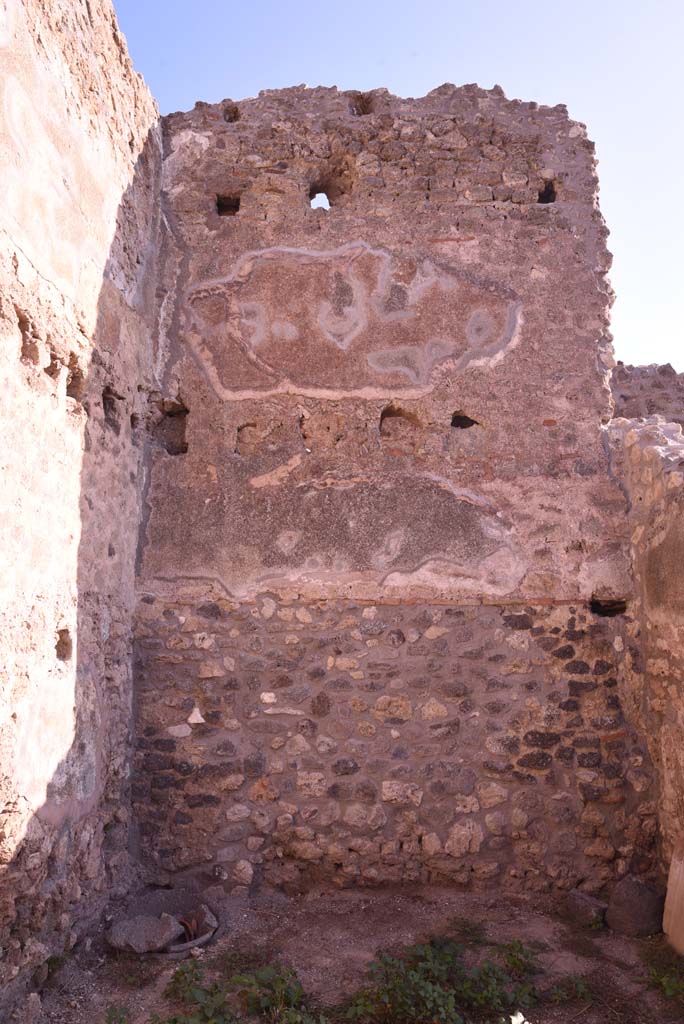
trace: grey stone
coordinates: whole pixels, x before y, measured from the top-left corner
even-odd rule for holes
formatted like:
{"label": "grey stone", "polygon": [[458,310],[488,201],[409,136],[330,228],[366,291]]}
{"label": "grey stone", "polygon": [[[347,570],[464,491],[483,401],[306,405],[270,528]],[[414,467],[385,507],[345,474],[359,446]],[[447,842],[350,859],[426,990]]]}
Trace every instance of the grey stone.
{"label": "grey stone", "polygon": [[162,914],[159,918],[148,915],[139,915],[116,922],[110,930],[107,936],[108,943],[115,949],[140,953],[154,952],[162,950],[185,933],[183,927],[177,919],[168,914]]}
{"label": "grey stone", "polygon": [[653,885],[633,876],[626,876],[617,883],[610,897],[606,917],[606,922],[612,930],[631,937],[645,937],[662,931],[662,922],[664,906],[664,893]]}

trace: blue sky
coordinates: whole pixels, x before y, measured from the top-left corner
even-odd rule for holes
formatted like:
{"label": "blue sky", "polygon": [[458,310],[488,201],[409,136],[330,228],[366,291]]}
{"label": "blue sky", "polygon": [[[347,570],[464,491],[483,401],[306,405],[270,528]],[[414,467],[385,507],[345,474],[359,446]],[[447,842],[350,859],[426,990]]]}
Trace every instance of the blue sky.
{"label": "blue sky", "polygon": [[521,0],[395,0],[347,0],[317,4],[280,0],[240,3],[211,0],[113,0],[137,70],[142,72],[164,113],[192,108],[196,100],[242,99],[265,89],[308,83],[368,90],[382,85],[397,95],[418,96],[445,82],[501,85],[508,96],[547,104],[566,103],[573,118],[585,122],[598,148],[602,208],[612,234],[608,244],[615,258],[611,278],[618,297],[612,312],[616,357],[634,363],[667,362],[684,372],[684,331],[681,307],[684,303],[684,119],[683,114],[684,0],[572,0],[568,3]]}

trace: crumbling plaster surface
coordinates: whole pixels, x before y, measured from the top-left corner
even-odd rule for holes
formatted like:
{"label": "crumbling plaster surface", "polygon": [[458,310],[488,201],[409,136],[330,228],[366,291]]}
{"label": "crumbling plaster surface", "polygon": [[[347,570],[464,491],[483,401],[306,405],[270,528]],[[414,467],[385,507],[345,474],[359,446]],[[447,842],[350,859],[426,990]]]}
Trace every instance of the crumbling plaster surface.
{"label": "crumbling plaster surface", "polygon": [[130,419],[145,402],[137,387],[152,382],[153,303],[149,275],[156,219],[160,145],[155,104],[140,77],[133,71],[109,0],[43,2],[4,0],[0,5],[0,178],[4,184],[0,214],[0,357],[2,449],[0,612],[2,683],[0,690],[0,988],[6,998],[34,971],[45,972],[47,957],[72,946],[97,902],[120,886],[128,873],[128,750],[131,710],[131,617],[134,587],[134,560],[141,491],[140,450],[133,442]]}
{"label": "crumbling plaster surface", "polygon": [[[179,460],[159,453],[153,469],[142,576],[159,587],[190,576],[212,580],[228,596],[252,596],[269,587],[317,596],[401,597],[408,592],[442,598],[581,599],[595,591],[623,593],[629,588],[619,490],[608,478],[599,425],[610,413],[602,359],[609,301],[605,229],[596,205],[592,146],[563,109],[508,102],[500,92],[444,86],[420,100],[405,101],[378,90],[367,115],[354,114],[355,96],[325,89],[271,92],[239,105],[206,106],[165,119],[163,332],[171,355],[168,372],[191,411],[185,427],[190,451]],[[327,189],[334,205],[330,212],[309,208],[310,189]],[[236,216],[219,216],[216,197],[240,198]],[[452,415],[460,410],[478,422],[470,431],[451,429]],[[558,202],[536,202],[547,181],[556,183]]]}
{"label": "crumbling plaster surface", "polygon": [[[612,475],[602,426],[610,417],[606,230],[597,206],[593,146],[564,110],[508,101],[500,91],[445,85],[419,100],[297,87],[164,118],[161,333],[166,351],[165,392],[173,401],[152,453],[139,578],[138,752],[134,796],[142,853],[155,879],[189,872],[238,892],[266,883],[298,888],[317,878],[340,884],[438,880],[539,890],[579,885],[594,892],[626,872],[656,870],[656,825],[650,762],[643,742],[623,713],[619,687],[626,620],[596,617],[588,608],[591,597],[631,598],[625,495]],[[310,194],[323,190],[331,211],[310,208]]]}

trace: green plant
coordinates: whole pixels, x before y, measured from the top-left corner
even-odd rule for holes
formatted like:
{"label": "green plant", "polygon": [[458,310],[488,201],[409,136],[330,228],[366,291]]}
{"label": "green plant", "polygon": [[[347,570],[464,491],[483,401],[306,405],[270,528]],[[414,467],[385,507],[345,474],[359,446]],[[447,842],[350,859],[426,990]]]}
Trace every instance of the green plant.
{"label": "green plant", "polygon": [[572,976],[564,979],[550,991],[549,996],[550,1001],[557,1005],[565,1004],[569,1002],[579,1001],[583,1001],[590,1005],[593,1001],[593,995],[589,986],[583,977],[576,976]]}
{"label": "green plant", "polygon": [[663,938],[660,937],[649,941],[643,953],[643,958],[648,970],[648,979],[650,987],[658,990],[665,998],[684,1005],[684,962],[680,956]]}
{"label": "green plant", "polygon": [[129,1024],[129,1013],[128,1009],[115,1006],[111,1006],[107,1008],[105,1015],[105,1024]]}
{"label": "green plant", "polygon": [[677,970],[661,970],[652,967],[649,971],[649,980],[651,987],[658,989],[666,998],[680,1003],[684,1006],[684,972],[681,967]]}
{"label": "green plant", "polygon": [[277,964],[264,967],[249,974],[238,974],[231,977],[230,985],[236,991],[242,1007],[250,1014],[255,1014],[274,1022],[285,1021],[289,1024],[295,1024],[297,1014],[302,1012],[304,992],[296,972]]}
{"label": "green plant", "polygon": [[165,990],[165,995],[169,998],[181,1001],[187,1008],[187,1012],[182,1012],[165,1019],[154,1016],[149,1024],[233,1024],[235,1018],[222,985],[216,981],[209,985],[205,984],[205,972],[196,961],[189,960],[177,968]]}
{"label": "green plant", "polygon": [[193,1001],[193,993],[202,986],[204,980],[205,972],[195,960],[188,960],[180,965],[174,972],[170,981],[166,987],[165,992],[166,996],[173,999],[179,999],[185,1002]]}
{"label": "green plant", "polygon": [[511,942],[499,945],[498,949],[508,970],[515,976],[521,978],[530,976],[539,970],[534,953],[526,947],[518,940],[513,940]]}
{"label": "green plant", "polygon": [[[499,1020],[503,1014],[526,1008],[536,1002],[536,993],[531,982],[514,978],[506,966],[488,960],[474,967],[467,967],[462,959],[463,949],[451,941],[433,941],[407,949],[401,959],[383,955],[369,967],[369,982],[353,999],[347,1008],[346,1019],[361,1024],[463,1024],[473,1012],[480,1020]],[[520,958],[520,950],[516,948],[513,952]]]}

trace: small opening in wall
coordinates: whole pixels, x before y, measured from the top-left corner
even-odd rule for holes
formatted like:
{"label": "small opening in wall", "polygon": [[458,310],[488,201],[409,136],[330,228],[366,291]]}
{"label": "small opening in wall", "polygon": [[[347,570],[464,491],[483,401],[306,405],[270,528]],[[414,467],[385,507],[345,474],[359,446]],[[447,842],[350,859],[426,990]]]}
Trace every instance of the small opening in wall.
{"label": "small opening in wall", "polygon": [[179,396],[175,399],[164,399],[161,403],[162,416],[154,428],[154,433],[158,441],[168,454],[175,456],[187,453],[189,447],[186,438],[186,427],[189,410]]}
{"label": "small opening in wall", "polygon": [[373,113],[374,101],[373,93],[357,93],[352,97],[351,107],[352,113],[357,116],[365,116]]}
{"label": "small opening in wall", "polygon": [[80,402],[83,397],[85,389],[85,378],[83,372],[79,366],[78,359],[75,353],[70,353],[69,357],[67,370],[66,391],[67,396]]}
{"label": "small opening in wall", "polygon": [[70,633],[68,629],[64,628],[57,631],[57,640],[55,648],[57,659],[61,661],[67,661],[71,659],[73,650],[73,645]]}
{"label": "small opening in wall", "polygon": [[310,192],[310,204],[312,209],[317,209],[330,210],[330,201],[326,192],[317,190],[312,188]]}
{"label": "small opening in wall", "polygon": [[43,368],[46,375],[55,380],[58,378],[61,370],[61,362],[52,348],[50,348],[50,361],[48,366]]}
{"label": "small opening in wall", "polygon": [[120,431],[120,413],[118,403],[122,401],[123,397],[114,390],[112,386],[106,385],[102,392],[102,402],[105,424],[118,435]]}
{"label": "small opening in wall", "polygon": [[611,617],[624,614],[627,609],[627,603],[625,599],[615,598],[611,598],[601,599],[596,597],[592,597],[590,603],[590,610],[593,614],[604,617]]}
{"label": "small opening in wall", "polygon": [[546,181],[543,188],[538,192],[538,203],[543,204],[549,204],[555,202],[557,197],[557,192],[553,181]]}
{"label": "small opening in wall", "polygon": [[230,100],[226,100],[223,104],[223,119],[228,123],[232,123],[238,121],[240,118],[240,112],[237,104]]}
{"label": "small opening in wall", "polygon": [[480,425],[479,422],[461,411],[457,411],[453,413],[451,420],[451,427],[457,429],[467,429],[477,425]]}
{"label": "small opening in wall", "polygon": [[413,427],[421,427],[420,421],[416,415],[398,406],[390,405],[382,410],[379,424],[379,428],[381,436],[387,436],[391,431],[392,420],[402,420],[407,424]]}
{"label": "small opening in wall", "polygon": [[216,198],[216,209],[219,216],[235,216],[238,212],[240,208],[240,194],[219,194]]}

